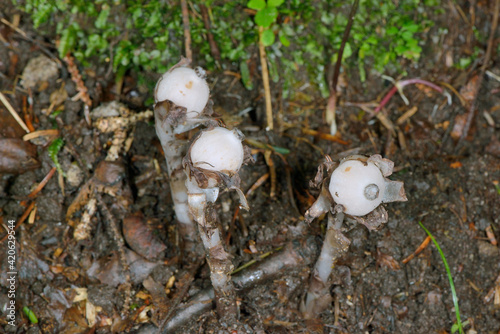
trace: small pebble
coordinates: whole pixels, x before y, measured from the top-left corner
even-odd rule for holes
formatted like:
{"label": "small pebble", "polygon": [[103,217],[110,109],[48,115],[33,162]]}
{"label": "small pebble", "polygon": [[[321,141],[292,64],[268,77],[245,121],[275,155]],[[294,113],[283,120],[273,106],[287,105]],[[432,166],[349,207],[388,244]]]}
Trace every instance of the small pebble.
{"label": "small pebble", "polygon": [[58,69],[57,64],[44,55],[41,55],[37,57],[30,60],[27,65],[24,69],[22,76],[21,84],[25,89],[34,87],[38,84],[47,81],[53,77],[58,76]]}

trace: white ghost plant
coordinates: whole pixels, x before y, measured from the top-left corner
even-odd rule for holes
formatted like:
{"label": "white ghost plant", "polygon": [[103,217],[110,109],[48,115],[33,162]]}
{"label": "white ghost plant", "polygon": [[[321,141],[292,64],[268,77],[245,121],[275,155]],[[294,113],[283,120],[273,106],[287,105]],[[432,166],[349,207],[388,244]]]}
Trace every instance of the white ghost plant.
{"label": "white ghost plant", "polygon": [[[355,155],[344,158],[338,166],[327,156],[325,161],[319,168],[313,184],[321,189],[319,197],[306,213],[305,218],[308,223],[322,215],[328,212],[328,226],[321,252],[313,271],[308,291],[301,308],[306,317],[314,317],[328,306],[331,301],[329,278],[334,264],[348,249],[350,242],[341,232],[342,224],[345,216],[349,217],[362,224],[371,230],[376,230],[389,219],[386,211],[381,204],[390,202],[407,200],[402,182],[389,180],[387,177],[392,174],[394,163],[387,159],[383,159],[379,154],[368,157]],[[323,175],[326,169],[326,176]]]}

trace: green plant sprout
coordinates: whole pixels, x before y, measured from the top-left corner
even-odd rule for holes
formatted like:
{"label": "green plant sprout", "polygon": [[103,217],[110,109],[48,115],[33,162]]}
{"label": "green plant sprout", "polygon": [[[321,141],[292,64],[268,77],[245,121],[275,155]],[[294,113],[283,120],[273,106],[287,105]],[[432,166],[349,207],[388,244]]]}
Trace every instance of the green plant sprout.
{"label": "green plant sprout", "polygon": [[57,138],[52,142],[48,148],[49,157],[50,157],[54,164],[59,174],[63,176],[66,176],[65,172],[63,171],[58,159],[58,154],[64,145],[65,144],[63,139],[61,138]]}
{"label": "green plant sprout", "polygon": [[[428,235],[431,239],[435,245],[439,253],[444,264],[445,268],[449,281],[456,317],[457,323],[453,325],[458,327],[459,333],[461,334],[465,333],[463,331],[458,302],[458,299],[455,288],[452,275],[448,264],[444,254],[438,243],[433,236],[429,230],[419,221],[419,224],[422,228]],[[453,332],[452,328],[452,333],[456,332],[456,328]]]}
{"label": "green plant sprout", "polygon": [[33,311],[29,308],[25,306],[23,307],[23,311],[28,318],[29,320],[32,324],[36,324],[38,323],[38,319]]}

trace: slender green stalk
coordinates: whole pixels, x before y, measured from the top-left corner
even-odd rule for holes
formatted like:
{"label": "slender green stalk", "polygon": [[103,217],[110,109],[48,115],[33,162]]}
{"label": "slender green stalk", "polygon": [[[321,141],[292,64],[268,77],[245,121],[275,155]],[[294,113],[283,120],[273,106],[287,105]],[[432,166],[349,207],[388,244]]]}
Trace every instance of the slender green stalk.
{"label": "slender green stalk", "polygon": [[450,269],[444,254],[438,243],[430,232],[429,229],[428,231],[420,221],[419,224],[424,230],[432,240],[436,247],[443,261],[447,274],[449,281],[456,315],[457,323],[460,334],[464,334],[461,321],[460,316],[458,301],[454,284]]}

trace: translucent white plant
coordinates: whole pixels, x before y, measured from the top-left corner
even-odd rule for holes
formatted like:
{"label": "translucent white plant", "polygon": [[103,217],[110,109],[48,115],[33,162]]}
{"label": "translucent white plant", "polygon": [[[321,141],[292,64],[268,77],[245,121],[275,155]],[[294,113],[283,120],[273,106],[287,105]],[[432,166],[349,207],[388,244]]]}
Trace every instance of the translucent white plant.
{"label": "translucent white plant", "polygon": [[201,115],[208,101],[210,93],[208,85],[205,79],[206,75],[205,71],[199,67],[194,70],[188,67],[182,66],[177,66],[166,72],[158,81],[155,90],[155,101],[156,103],[168,100],[178,106],[186,108],[186,112],[183,116],[185,121],[190,120]]}
{"label": "translucent white plant", "polygon": [[205,78],[205,71],[200,68],[192,69],[187,67],[189,62],[183,58],[179,63],[166,72],[159,80],[155,89],[155,103],[154,111],[156,132],[160,140],[166,159],[171,191],[177,220],[179,224],[179,232],[185,242],[185,249],[189,252],[194,252],[197,238],[195,224],[190,216],[187,202],[186,177],[182,167],[182,159],[187,153],[187,141],[177,138],[175,134],[180,134],[204,124],[211,124],[215,122],[209,117],[212,113],[209,88]]}
{"label": "translucent white plant", "polygon": [[244,162],[251,160],[249,152],[242,144],[243,135],[236,129],[231,131],[221,127],[214,127],[201,132],[194,140],[184,161],[185,170],[187,177],[186,186],[188,190],[188,203],[191,214],[198,223],[200,235],[204,245],[211,274],[211,279],[215,294],[216,307],[220,317],[237,319],[239,311],[236,302],[235,290],[230,277],[233,267],[230,257],[223,245],[214,207],[214,203],[217,199],[221,189],[234,189],[239,194],[240,204],[243,208],[248,209],[248,205],[243,193],[239,188],[240,182],[238,172]]}
{"label": "translucent white plant", "polygon": [[[364,225],[371,230],[375,230],[388,220],[387,211],[379,204],[407,200],[402,182],[389,180],[386,177],[392,174],[394,163],[388,159],[384,159],[379,155],[374,155],[368,158],[363,156],[355,155],[344,158],[338,166],[327,156],[325,161],[318,169],[313,185],[321,187],[320,196],[305,214],[306,222],[310,223],[314,219],[328,212],[328,226],[321,252],[312,274],[308,291],[301,309],[305,316],[309,318],[314,317],[325,309],[331,302],[329,278],[334,264],[348,249],[350,242],[341,232],[342,225],[345,215]],[[326,169],[326,177],[323,175]]]}

